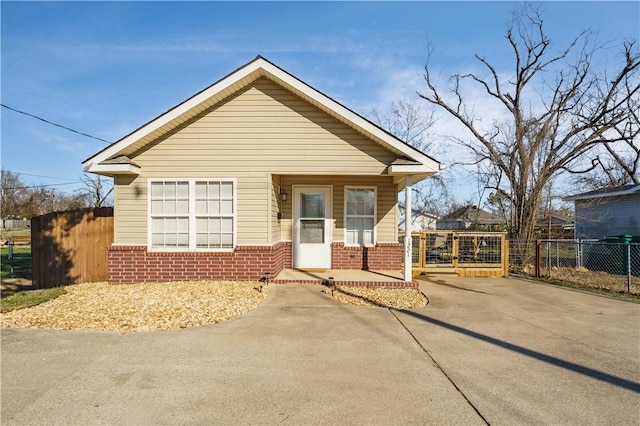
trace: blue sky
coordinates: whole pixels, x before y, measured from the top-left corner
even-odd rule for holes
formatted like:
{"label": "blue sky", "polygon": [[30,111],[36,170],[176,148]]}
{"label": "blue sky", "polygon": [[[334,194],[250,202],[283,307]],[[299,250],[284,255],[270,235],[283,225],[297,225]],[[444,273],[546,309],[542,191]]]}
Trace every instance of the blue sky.
{"label": "blue sky", "polygon": [[[1,2],[1,103],[108,141],[113,142],[254,58],[260,54],[341,103],[364,115],[397,99],[418,100],[415,92],[423,89],[422,71],[426,60],[427,40],[435,48],[430,65],[443,76],[478,66],[472,54],[481,53],[507,72],[512,59],[503,36],[517,2],[84,2]],[[1,113],[1,160],[3,168],[20,174],[26,183],[53,185],[64,192],[77,189],[82,161],[106,146],[104,142],[78,135],[2,108]],[[640,2],[541,2],[548,34],[559,48],[585,28],[591,28],[605,45],[603,60],[618,52],[622,39],[640,38]],[[442,147],[431,155],[448,164],[458,155],[455,149]],[[440,127],[437,134],[444,135],[448,129]]]}

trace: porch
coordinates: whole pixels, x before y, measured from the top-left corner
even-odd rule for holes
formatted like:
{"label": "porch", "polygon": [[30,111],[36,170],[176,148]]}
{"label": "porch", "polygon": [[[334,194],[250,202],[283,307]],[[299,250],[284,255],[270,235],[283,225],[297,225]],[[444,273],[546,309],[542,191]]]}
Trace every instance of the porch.
{"label": "porch", "polygon": [[318,284],[361,287],[409,288],[418,288],[418,282],[414,280],[410,282],[404,281],[404,275],[402,271],[377,270],[333,269],[314,271],[287,268],[282,270],[277,276],[271,278],[270,282],[277,284],[291,284],[295,283],[310,284]]}

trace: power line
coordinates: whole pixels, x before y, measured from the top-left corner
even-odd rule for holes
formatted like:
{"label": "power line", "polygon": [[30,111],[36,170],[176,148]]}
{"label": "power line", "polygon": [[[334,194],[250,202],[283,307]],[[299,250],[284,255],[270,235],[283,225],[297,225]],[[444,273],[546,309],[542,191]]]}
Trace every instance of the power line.
{"label": "power line", "polygon": [[11,173],[20,175],[25,176],[37,177],[49,179],[65,180],[69,181],[78,182],[78,180],[77,179],[65,178],[48,176],[32,174],[24,173],[19,172],[9,171]]}
{"label": "power line", "polygon": [[43,118],[27,112],[16,109],[0,103],[0,106],[10,110],[36,119],[51,125],[67,130],[80,135],[101,141],[106,143],[111,144],[111,142],[98,137],[93,136],[89,134],[81,132],[65,126],[52,122]]}
{"label": "power line", "polygon": [[3,188],[5,190],[14,190],[29,189],[33,189],[49,187],[58,186],[71,185],[81,183],[81,181],[77,181],[73,182],[64,183],[52,184],[46,184],[30,186],[13,187]]}

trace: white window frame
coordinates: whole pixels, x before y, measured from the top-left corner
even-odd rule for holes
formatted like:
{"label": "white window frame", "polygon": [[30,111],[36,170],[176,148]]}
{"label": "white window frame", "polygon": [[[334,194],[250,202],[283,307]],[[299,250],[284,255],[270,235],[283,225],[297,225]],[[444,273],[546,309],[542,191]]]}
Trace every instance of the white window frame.
{"label": "white window frame", "polygon": [[[343,238],[345,246],[354,247],[374,247],[377,243],[377,193],[378,195],[377,186],[360,186],[356,185],[350,186],[345,185],[344,190],[344,197]],[[360,217],[373,218],[373,236],[371,244],[349,244],[347,241],[347,221],[348,217]],[[373,215],[347,215],[348,190],[352,189],[365,189],[374,191],[374,210]]]}
{"label": "white window frame", "polygon": [[[237,246],[237,179],[233,178],[154,178],[147,181],[147,250],[157,252],[233,252]],[[152,219],[155,217],[166,217],[166,215],[153,216],[151,212],[152,184],[159,182],[187,182],[189,189],[188,208],[189,244],[188,248],[172,247],[153,247],[153,238]],[[196,182],[232,183],[233,188],[232,195],[233,196],[232,205],[233,213],[229,215],[200,215],[196,214]],[[233,219],[232,238],[232,248],[198,248],[196,245],[196,217],[230,217]]]}

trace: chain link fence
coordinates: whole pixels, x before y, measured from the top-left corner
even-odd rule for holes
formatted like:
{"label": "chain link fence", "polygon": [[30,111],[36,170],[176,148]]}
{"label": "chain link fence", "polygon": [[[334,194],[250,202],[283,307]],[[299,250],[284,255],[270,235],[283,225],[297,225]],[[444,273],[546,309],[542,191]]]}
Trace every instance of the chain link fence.
{"label": "chain link fence", "polygon": [[616,242],[596,240],[510,240],[510,273],[519,274],[560,281],[576,286],[594,288],[607,291],[640,295],[640,243],[633,242],[629,239],[623,242]]}

